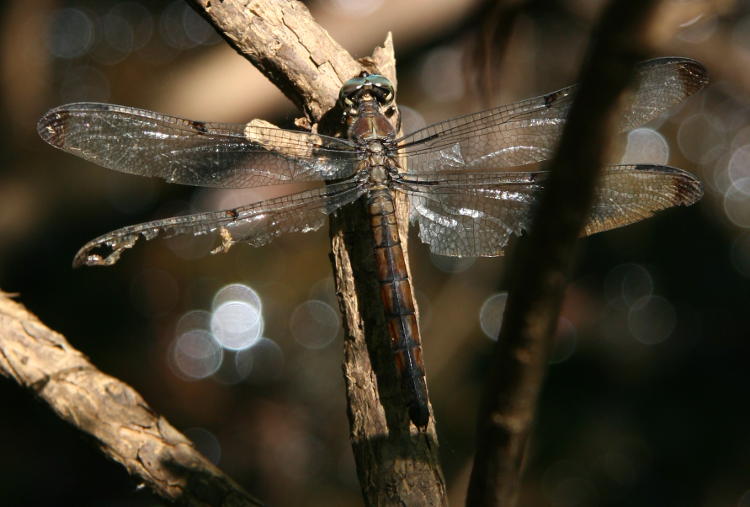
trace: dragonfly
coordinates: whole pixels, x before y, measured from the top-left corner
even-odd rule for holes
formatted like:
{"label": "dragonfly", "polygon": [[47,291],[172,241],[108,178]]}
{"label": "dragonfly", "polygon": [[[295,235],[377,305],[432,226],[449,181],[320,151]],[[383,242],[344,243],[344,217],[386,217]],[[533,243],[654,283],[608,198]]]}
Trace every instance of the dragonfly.
{"label": "dragonfly", "polygon": [[[419,226],[419,237],[435,254],[458,257],[501,256],[511,237],[528,229],[537,198],[549,177],[541,164],[553,155],[577,89],[575,85],[537,97],[440,122],[402,136],[397,135],[395,89],[386,77],[365,72],[343,84],[338,99],[346,137],[331,137],[307,131],[287,130],[252,122],[245,124],[210,123],[183,119],[136,108],[101,103],[73,103],[52,109],[38,121],[38,133],[48,144],[114,171],[163,179],[169,183],[218,188],[244,188],[317,181],[314,188],[231,209],[171,217],[116,229],[85,244],[74,257],[74,265],[112,265],[139,240],[183,234],[214,237],[214,253],[223,252],[238,242],[260,247],[283,233],[313,231],[323,226],[331,213],[364,198],[371,226],[378,281],[393,353],[409,419],[417,428],[426,429],[430,416],[412,284],[407,272],[399,233],[395,198],[406,197],[410,222]],[[605,167],[582,234],[589,235],[636,222],[670,207],[691,205],[702,197],[701,181],[685,170],[661,165],[612,165]],[[704,87],[708,81],[705,69],[698,61],[672,56],[641,62],[618,127],[623,133],[651,121]]]}

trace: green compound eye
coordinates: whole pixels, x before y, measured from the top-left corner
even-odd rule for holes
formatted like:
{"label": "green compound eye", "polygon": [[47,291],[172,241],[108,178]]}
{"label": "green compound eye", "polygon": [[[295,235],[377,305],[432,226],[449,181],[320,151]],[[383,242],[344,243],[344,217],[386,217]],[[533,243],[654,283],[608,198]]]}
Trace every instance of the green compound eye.
{"label": "green compound eye", "polygon": [[340,91],[339,97],[339,101],[343,103],[350,103],[354,95],[362,89],[365,84],[367,78],[363,77],[359,77],[348,80],[344,83]]}
{"label": "green compound eye", "polygon": [[394,95],[393,85],[388,79],[381,75],[372,74],[354,78],[349,80],[344,83],[340,91],[339,100],[342,104],[352,104],[356,97],[364,90],[371,92],[381,105],[388,105],[393,101]]}
{"label": "green compound eye", "polygon": [[378,100],[383,105],[387,105],[393,101],[394,95],[394,91],[392,83],[388,79],[381,75],[374,75],[367,76],[366,80],[372,86]]}

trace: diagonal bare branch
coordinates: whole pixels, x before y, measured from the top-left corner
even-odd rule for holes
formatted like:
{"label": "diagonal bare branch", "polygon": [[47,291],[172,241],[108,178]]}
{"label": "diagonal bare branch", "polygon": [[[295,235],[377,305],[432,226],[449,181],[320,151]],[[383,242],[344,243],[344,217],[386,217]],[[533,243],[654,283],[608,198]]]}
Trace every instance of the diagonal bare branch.
{"label": "diagonal bare branch", "polygon": [[100,371],[80,352],[71,346],[63,336],[47,327],[21,305],[0,291],[0,374],[11,378],[47,403],[58,416],[91,436],[103,453],[126,468],[128,472],[164,499],[181,505],[198,506],[218,505],[223,506],[262,505],[197,451],[189,440],[149,406],[135,390],[123,382]]}
{"label": "diagonal bare branch", "polygon": [[311,122],[318,122],[326,111],[333,107],[342,83],[358,74],[363,67],[355,60],[315,22],[308,9],[302,3],[294,0],[260,1],[235,1],[189,0],[196,10],[210,22],[232,47],[245,57],[289,97],[306,115]]}

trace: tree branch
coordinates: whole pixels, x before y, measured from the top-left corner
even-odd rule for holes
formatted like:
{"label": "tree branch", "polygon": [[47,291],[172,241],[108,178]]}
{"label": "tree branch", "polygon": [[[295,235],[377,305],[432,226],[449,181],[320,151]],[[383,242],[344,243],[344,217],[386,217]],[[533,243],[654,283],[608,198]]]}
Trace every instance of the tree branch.
{"label": "tree branch", "polygon": [[[410,428],[390,349],[390,342],[375,274],[372,235],[366,211],[360,202],[339,211],[331,221],[331,256],[341,309],[344,316],[345,342],[344,374],[346,383],[350,430],[358,473],[366,503],[382,505],[445,505],[446,492],[437,454],[437,442],[433,424],[424,434]],[[377,48],[372,57],[356,62],[313,20],[306,8],[296,1],[276,1],[260,2],[192,0],[202,13],[243,56],[247,58],[304,110],[310,122],[320,122],[319,131],[333,135],[332,126],[341,128],[340,115],[328,114],[334,106],[342,83],[365,70],[381,73],[396,83],[393,47],[389,36],[383,48]],[[401,220],[401,235],[405,256],[408,219],[402,202],[398,210]]]}
{"label": "tree branch", "polygon": [[511,266],[510,292],[500,335],[494,352],[495,358],[484,389],[478,429],[478,445],[468,493],[467,505],[515,505],[525,450],[545,372],[567,276],[573,260],[576,240],[585,222],[593,197],[598,176],[614,132],[613,126],[619,111],[618,101],[631,79],[636,63],[646,57],[656,35],[646,28],[658,2],[651,0],[614,0],[606,9],[593,40],[581,75],[579,92],[573,105],[555,157],[551,164],[549,183],[542,196],[528,239],[518,245]]}
{"label": "tree branch", "polygon": [[59,417],[91,436],[104,454],[120,464],[162,498],[181,505],[196,506],[235,506],[262,505],[200,454],[189,440],[152,409],[134,389],[117,379],[105,374],[92,365],[85,356],[70,345],[63,336],[49,329],[21,305],[10,299],[7,294],[0,292],[0,374],[12,378],[46,402]]}
{"label": "tree branch", "polygon": [[245,57],[278,87],[303,111],[311,123],[317,123],[326,112],[334,106],[342,83],[358,74],[363,66],[355,60],[316,23],[307,8],[296,0],[255,1],[229,0],[220,2],[209,0],[188,0],[200,14],[210,22],[232,47]]}

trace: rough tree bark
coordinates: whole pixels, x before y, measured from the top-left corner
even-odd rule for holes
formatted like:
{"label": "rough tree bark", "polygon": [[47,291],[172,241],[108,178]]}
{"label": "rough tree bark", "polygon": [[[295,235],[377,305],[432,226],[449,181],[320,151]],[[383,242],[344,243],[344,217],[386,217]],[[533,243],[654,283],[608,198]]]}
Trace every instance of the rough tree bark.
{"label": "rough tree bark", "polygon": [[210,506],[234,506],[263,505],[219,470],[196,450],[190,440],[179,432],[165,419],[152,410],[139,394],[128,385],[98,370],[85,356],[70,345],[63,336],[48,328],[22,306],[0,291],[0,374],[14,380],[20,385],[29,389],[49,406],[61,418],[91,437],[105,455],[124,466],[128,472],[161,497],[177,504],[197,507]]}
{"label": "rough tree bark", "polygon": [[613,123],[619,110],[618,103],[632,76],[636,63],[646,58],[658,40],[668,35],[663,26],[650,25],[659,2],[655,0],[613,0],[606,9],[593,37],[581,75],[579,92],[570,112],[556,155],[550,166],[551,175],[527,239],[520,242],[509,264],[512,268],[509,295],[502,326],[494,353],[494,361],[484,389],[478,426],[477,449],[469,489],[467,504],[474,506],[511,506],[516,503],[525,451],[546,369],[567,276],[574,257],[576,241],[586,218],[601,167],[614,133]]}

